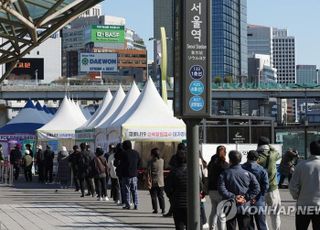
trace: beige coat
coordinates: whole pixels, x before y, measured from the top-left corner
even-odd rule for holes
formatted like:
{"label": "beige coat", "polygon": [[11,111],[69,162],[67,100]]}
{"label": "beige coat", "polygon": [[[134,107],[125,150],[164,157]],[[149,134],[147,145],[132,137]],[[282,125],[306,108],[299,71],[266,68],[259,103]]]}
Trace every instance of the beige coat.
{"label": "beige coat", "polygon": [[163,173],[164,165],[164,160],[160,158],[161,159],[153,159],[148,162],[148,169],[147,167],[148,173],[148,177],[151,179],[152,187],[160,186],[158,187],[164,187],[164,171]]}

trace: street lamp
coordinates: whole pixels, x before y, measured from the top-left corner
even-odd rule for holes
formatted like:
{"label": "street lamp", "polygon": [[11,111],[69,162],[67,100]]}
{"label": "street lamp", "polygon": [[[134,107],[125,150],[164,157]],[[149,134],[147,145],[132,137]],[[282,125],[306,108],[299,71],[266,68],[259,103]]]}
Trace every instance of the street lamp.
{"label": "street lamp", "polygon": [[[166,36],[166,32],[164,27],[160,27],[160,31],[161,39],[159,40],[155,38],[149,38],[149,41],[153,40],[154,42],[154,62],[153,69],[154,75],[153,73],[154,79],[159,83],[159,87],[160,94],[163,98],[166,103],[167,101],[167,40],[171,40],[173,39]],[[157,78],[158,62],[157,64],[158,58],[158,45],[160,41],[161,43],[161,51],[160,66],[160,74],[159,78]]]}
{"label": "street lamp", "polygon": [[36,85],[38,85],[38,69],[36,69],[35,72],[35,77]]}
{"label": "street lamp", "polygon": [[153,43],[153,54],[154,55],[153,62],[153,80],[157,82],[158,82],[159,86],[158,86],[159,88],[161,84],[160,83],[157,78],[157,44],[158,40],[156,38],[152,37],[151,37],[147,40],[152,41],[153,41],[154,45]]}

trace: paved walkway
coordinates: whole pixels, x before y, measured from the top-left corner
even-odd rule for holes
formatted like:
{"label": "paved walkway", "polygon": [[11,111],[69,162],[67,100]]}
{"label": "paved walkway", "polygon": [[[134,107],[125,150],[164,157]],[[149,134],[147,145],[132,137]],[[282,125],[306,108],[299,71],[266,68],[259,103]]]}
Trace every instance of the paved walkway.
{"label": "paved walkway", "polygon": [[[21,182],[12,187],[0,185],[0,230],[9,229],[15,230],[26,229],[80,229],[84,228],[88,229],[133,230],[143,229],[166,230],[174,230],[173,218],[164,218],[159,214],[152,214],[150,197],[147,191],[139,191],[139,210],[124,210],[110,201],[97,201],[91,197],[80,198],[80,193],[74,192],[73,189],[59,190],[56,193],[57,185],[40,185],[36,183],[27,183]],[[281,230],[290,230],[294,229],[294,212],[290,215],[282,215],[281,218],[282,223]],[[295,204],[287,190],[281,190],[282,205],[287,206]],[[210,199],[207,197],[206,208],[207,218],[210,213]]]}
{"label": "paved walkway", "polygon": [[151,214],[150,197],[146,191],[141,191],[139,194],[140,203],[139,210],[124,210],[111,201],[96,201],[96,199],[91,197],[80,198],[80,193],[75,192],[71,189],[62,190],[60,189],[56,192],[57,185],[40,185],[36,183],[18,183],[12,187],[0,185],[0,216],[1,230],[6,229],[20,230],[21,229],[77,229],[81,228],[96,229],[110,229],[115,230],[120,229],[124,230],[145,229],[174,229],[172,218],[164,218],[159,214]]}

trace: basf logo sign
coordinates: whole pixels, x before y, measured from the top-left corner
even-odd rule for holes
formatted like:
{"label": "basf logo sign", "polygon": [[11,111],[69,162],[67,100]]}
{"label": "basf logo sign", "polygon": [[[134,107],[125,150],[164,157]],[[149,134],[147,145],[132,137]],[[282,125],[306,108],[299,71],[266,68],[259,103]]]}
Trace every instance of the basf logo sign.
{"label": "basf logo sign", "polygon": [[117,54],[115,53],[81,53],[80,56],[80,71],[83,72],[104,72],[108,73],[113,72],[117,72],[118,70],[117,65],[118,63],[117,58]]}
{"label": "basf logo sign", "polygon": [[124,26],[116,25],[93,25],[91,28],[91,41],[93,42],[97,42],[102,43],[100,42],[107,43],[124,43],[125,41],[125,30]]}

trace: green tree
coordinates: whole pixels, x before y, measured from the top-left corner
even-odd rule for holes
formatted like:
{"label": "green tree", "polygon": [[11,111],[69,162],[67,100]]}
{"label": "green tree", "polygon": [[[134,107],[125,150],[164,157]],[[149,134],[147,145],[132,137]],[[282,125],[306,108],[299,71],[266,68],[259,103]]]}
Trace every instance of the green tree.
{"label": "green tree", "polygon": [[223,80],[224,80],[225,83],[232,83],[233,81],[233,77],[231,76],[225,76]]}
{"label": "green tree", "polygon": [[221,84],[222,82],[222,78],[220,76],[216,76],[214,79],[214,83],[217,84]]}

